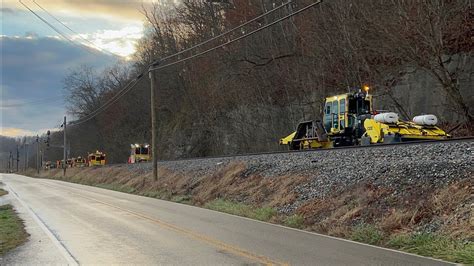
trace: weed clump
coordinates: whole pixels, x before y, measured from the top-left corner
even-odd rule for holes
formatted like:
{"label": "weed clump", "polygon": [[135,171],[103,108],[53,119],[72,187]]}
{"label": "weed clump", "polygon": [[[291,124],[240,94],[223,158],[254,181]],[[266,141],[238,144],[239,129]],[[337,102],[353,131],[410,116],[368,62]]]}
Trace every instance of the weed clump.
{"label": "weed clump", "polygon": [[222,199],[216,199],[209,202],[204,205],[204,207],[209,209],[227,213],[235,215],[242,216],[263,221],[268,221],[277,214],[276,210],[272,208],[268,207],[255,208],[251,206],[241,203],[239,203]]}
{"label": "weed clump", "polygon": [[383,239],[383,233],[378,229],[375,226],[367,224],[361,224],[356,226],[352,232],[351,237],[352,240],[372,245],[376,245],[380,244]]}
{"label": "weed clump", "polygon": [[302,229],[304,224],[304,217],[298,214],[295,214],[288,217],[284,220],[284,225],[294,228]]}
{"label": "weed clump", "polygon": [[387,244],[390,247],[424,256],[429,256],[454,262],[466,264],[470,265],[474,264],[474,242],[470,241],[464,242],[440,235],[429,233],[424,233],[420,234],[398,235],[391,237]]}

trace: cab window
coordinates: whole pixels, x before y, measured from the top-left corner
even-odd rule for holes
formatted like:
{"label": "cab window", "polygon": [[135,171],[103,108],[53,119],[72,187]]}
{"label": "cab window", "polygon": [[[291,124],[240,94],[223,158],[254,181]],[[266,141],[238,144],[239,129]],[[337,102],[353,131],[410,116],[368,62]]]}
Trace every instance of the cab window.
{"label": "cab window", "polygon": [[331,103],[329,102],[330,103],[326,103],[325,110],[325,114],[330,114],[331,112]]}
{"label": "cab window", "polygon": [[340,100],[339,103],[340,108],[339,111],[340,114],[345,113],[345,100]]}
{"label": "cab window", "polygon": [[333,101],[332,104],[332,112],[333,114],[337,114],[338,112],[338,103],[337,101]]}

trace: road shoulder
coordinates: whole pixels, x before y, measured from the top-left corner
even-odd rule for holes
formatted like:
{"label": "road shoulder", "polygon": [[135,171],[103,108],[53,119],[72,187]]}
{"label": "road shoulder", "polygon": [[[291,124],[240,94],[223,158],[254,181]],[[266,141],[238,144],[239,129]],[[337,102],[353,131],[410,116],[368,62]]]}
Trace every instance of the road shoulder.
{"label": "road shoulder", "polygon": [[[53,242],[53,241],[45,232],[24,206],[16,199],[11,191],[8,195],[3,196],[2,203],[11,204],[14,208],[19,216],[24,221],[25,229],[30,235],[28,241],[24,244],[12,250],[2,257],[0,259],[0,264],[3,265],[17,264],[30,265],[44,265],[48,264],[63,265],[67,265],[68,261],[64,257]],[[7,187],[6,190],[10,190]]]}

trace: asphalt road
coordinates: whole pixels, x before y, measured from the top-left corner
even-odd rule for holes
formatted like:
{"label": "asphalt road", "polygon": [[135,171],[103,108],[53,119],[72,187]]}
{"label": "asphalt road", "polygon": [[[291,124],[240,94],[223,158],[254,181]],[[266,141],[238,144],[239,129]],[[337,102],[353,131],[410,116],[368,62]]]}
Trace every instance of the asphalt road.
{"label": "asphalt road", "polygon": [[[52,180],[35,179],[17,175],[2,174],[0,178],[17,202],[23,206],[52,240],[56,248],[54,256],[60,255],[70,264],[149,264],[200,265],[280,264],[303,265],[446,265],[446,263],[436,260],[320,235],[234,216],[196,207],[92,187]],[[15,262],[22,264],[22,257],[17,257]]]}

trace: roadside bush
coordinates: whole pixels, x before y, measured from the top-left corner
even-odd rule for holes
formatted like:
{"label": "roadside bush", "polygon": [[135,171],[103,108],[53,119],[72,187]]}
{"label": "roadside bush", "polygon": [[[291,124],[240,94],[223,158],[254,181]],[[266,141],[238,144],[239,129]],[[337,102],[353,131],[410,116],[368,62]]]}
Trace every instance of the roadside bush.
{"label": "roadside bush", "polygon": [[364,243],[372,245],[375,245],[380,244],[383,238],[383,233],[378,229],[375,226],[367,224],[361,224],[356,226],[353,230],[351,235],[351,239],[355,241]]}
{"label": "roadside bush", "polygon": [[286,225],[286,226],[300,229],[303,228],[304,223],[304,219],[301,215],[297,214],[295,214],[288,217],[284,220],[284,225]]}

